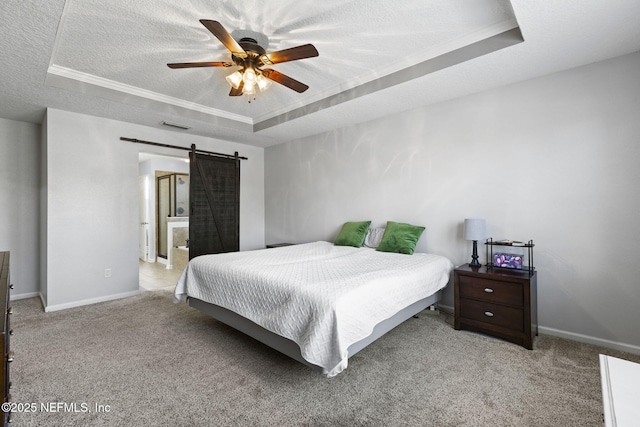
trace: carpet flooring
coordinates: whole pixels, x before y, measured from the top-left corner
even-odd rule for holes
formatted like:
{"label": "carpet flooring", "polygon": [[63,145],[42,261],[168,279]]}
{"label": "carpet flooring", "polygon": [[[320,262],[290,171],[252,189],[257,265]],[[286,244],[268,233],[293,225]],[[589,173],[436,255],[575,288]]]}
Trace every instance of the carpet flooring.
{"label": "carpet flooring", "polygon": [[37,298],[14,301],[12,348],[16,356],[11,368],[13,402],[23,404],[22,412],[13,413],[14,426],[426,426],[602,426],[602,408],[598,356],[599,352],[639,362],[640,357],[548,336],[537,337],[533,351],[484,335],[453,330],[451,317],[443,313],[424,311],[419,318],[407,321],[350,359],[348,368],[334,379],[325,377],[183,304],[174,304],[169,290],[142,292],[139,296],[45,314]]}

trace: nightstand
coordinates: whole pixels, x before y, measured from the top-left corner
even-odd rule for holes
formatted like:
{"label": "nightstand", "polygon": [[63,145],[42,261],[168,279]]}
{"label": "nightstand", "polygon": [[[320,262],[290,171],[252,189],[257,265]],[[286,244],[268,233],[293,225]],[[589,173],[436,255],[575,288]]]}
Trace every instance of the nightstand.
{"label": "nightstand", "polygon": [[507,269],[503,268],[471,267],[466,264],[454,269],[454,291],[455,319],[454,326],[456,330],[469,330],[483,333],[504,339],[522,346],[528,349],[533,349],[533,339],[537,332],[537,271]]}

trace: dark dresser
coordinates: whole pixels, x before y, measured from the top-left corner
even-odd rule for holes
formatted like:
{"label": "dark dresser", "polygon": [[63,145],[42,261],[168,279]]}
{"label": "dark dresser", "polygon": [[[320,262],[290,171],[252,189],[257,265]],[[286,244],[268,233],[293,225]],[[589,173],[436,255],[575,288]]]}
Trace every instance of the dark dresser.
{"label": "dark dresser", "polygon": [[[14,286],[10,284],[9,269],[9,252],[0,252],[0,296],[3,314],[2,328],[0,332],[0,344],[3,350],[3,361],[0,365],[0,387],[2,387],[2,402],[10,402],[10,397],[9,390],[11,385],[10,380],[10,365],[13,359],[13,353],[10,349],[10,336],[12,332],[10,328],[10,317],[13,311],[10,305],[10,291]],[[2,418],[1,425],[4,426],[10,424],[11,413],[1,412]]]}
{"label": "dark dresser", "polygon": [[454,269],[455,330],[465,329],[492,335],[520,345],[528,349],[533,349],[533,340],[537,332],[537,271],[515,270],[500,268],[472,267],[467,264]]}

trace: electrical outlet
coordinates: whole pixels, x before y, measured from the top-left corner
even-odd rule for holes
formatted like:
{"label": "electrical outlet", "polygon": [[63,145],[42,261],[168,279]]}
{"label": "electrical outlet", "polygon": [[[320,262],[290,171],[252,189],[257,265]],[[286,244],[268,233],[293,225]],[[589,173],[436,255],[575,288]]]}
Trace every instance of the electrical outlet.
{"label": "electrical outlet", "polygon": [[106,278],[110,278],[112,276],[112,272],[111,268],[106,268],[104,271],[104,277]]}

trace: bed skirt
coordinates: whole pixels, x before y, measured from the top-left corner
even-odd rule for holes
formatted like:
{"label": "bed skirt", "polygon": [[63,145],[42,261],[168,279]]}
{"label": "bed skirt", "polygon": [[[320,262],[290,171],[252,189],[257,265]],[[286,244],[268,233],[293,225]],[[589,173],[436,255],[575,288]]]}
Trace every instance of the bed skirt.
{"label": "bed skirt", "polygon": [[[265,329],[248,319],[228,309],[191,297],[186,298],[190,306],[215,319],[222,322],[235,329],[296,360],[323,374],[327,374],[326,370],[305,360],[302,356],[299,346],[291,340],[283,337]],[[377,324],[370,335],[361,340],[354,343],[348,347],[348,357],[351,357],[400,324],[409,319],[421,311],[438,302],[441,290],[432,295],[416,302],[403,309],[391,317]]]}

